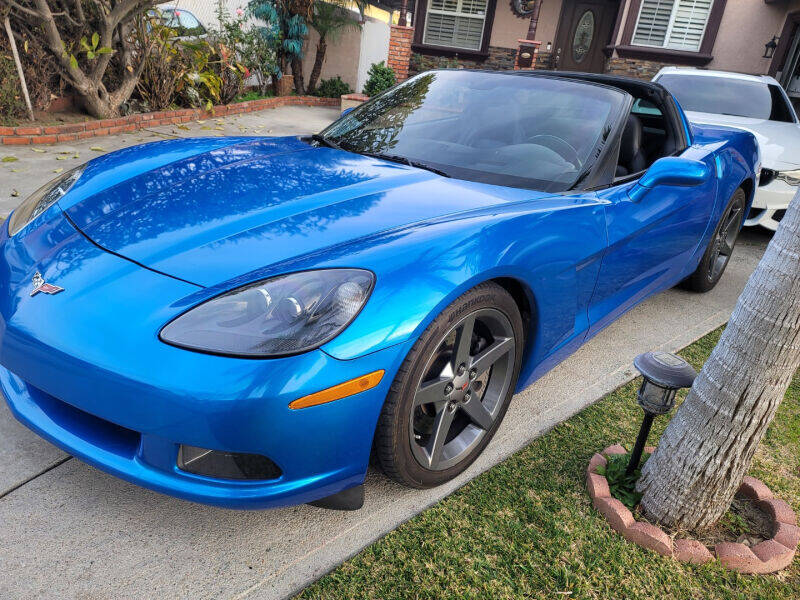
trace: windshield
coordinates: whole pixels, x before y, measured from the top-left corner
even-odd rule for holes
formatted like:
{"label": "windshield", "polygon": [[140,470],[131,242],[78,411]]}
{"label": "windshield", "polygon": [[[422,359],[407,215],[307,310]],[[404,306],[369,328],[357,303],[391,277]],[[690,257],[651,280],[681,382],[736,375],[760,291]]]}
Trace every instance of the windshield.
{"label": "windshield", "polygon": [[514,187],[530,188],[545,191],[562,191],[571,188],[592,164],[626,98],[624,92],[591,84],[541,76],[527,77],[472,71],[435,71],[421,74],[360,106],[328,127],[321,135],[349,151],[366,154],[386,155],[438,170],[450,177]]}
{"label": "windshield", "polygon": [[664,74],[656,81],[673,94],[684,110],[787,122],[795,122],[792,113],[778,86],[773,84],[722,77],[681,74]]}

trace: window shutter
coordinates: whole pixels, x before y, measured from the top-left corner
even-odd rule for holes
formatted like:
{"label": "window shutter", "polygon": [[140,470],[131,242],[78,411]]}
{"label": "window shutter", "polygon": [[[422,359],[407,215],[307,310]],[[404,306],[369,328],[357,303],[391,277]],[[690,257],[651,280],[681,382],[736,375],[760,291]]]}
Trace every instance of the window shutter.
{"label": "window shutter", "polygon": [[637,45],[656,46],[663,47],[666,39],[675,0],[643,0],[639,17],[633,39],[633,44]]}
{"label": "window shutter", "polygon": [[667,45],[668,47],[681,50],[698,51],[700,47],[711,10],[713,0],[678,0],[672,27]]}
{"label": "window shutter", "polygon": [[481,46],[486,15],[489,0],[431,0],[426,18],[423,42],[427,44],[452,48],[479,50]]}

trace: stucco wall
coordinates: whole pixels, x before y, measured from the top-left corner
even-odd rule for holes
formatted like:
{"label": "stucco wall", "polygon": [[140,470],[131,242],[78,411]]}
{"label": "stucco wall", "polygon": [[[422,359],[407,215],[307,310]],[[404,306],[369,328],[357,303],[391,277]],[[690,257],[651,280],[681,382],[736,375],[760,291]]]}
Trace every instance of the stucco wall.
{"label": "stucco wall", "polygon": [[368,19],[364,24],[361,37],[360,54],[358,59],[357,78],[357,82],[353,89],[357,92],[361,92],[367,80],[368,71],[372,64],[382,61],[387,61],[389,51],[390,39],[390,27],[387,23],[380,21]]}
{"label": "stucco wall", "polygon": [[728,0],[712,53],[715,58],[709,63],[708,68],[756,74],[766,73],[772,59],[763,59],[764,45],[774,36],[780,35],[787,13],[796,10],[800,10],[800,0],[783,3],[767,4],[761,1],[745,0]]}
{"label": "stucco wall", "polygon": [[[361,32],[357,30],[347,30],[340,34],[335,42],[328,41],[327,50],[320,77],[320,81],[338,75],[356,91],[360,91],[357,87],[360,50],[361,46]],[[303,67],[304,75],[307,82],[314,63],[319,36],[315,30],[310,29],[304,46]]]}
{"label": "stucco wall", "polygon": [[[504,48],[516,48],[518,39],[526,38],[531,17],[519,18],[512,11],[509,0],[498,0],[496,7],[490,42],[490,46]],[[549,41],[554,43],[555,34],[561,10],[562,0],[543,0],[540,13],[535,39],[541,41],[543,49]]]}
{"label": "stucco wall", "polygon": [[540,13],[535,39],[542,42],[541,50],[545,49],[548,42],[552,42],[554,48],[556,43],[555,38],[562,6],[562,0],[543,0]]}
{"label": "stucco wall", "polygon": [[529,22],[529,18],[519,18],[512,11],[508,0],[498,0],[495,9],[494,20],[491,33],[490,42],[491,46],[507,48],[516,48],[518,39],[525,38],[527,33]]}

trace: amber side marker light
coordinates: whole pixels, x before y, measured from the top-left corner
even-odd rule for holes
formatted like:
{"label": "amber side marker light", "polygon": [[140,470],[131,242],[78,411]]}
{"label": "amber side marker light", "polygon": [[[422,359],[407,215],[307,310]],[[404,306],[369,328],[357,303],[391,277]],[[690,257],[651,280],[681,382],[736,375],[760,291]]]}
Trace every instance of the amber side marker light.
{"label": "amber side marker light", "polygon": [[358,377],[318,392],[316,392],[293,401],[289,405],[289,409],[301,409],[330,402],[371,389],[379,384],[384,374],[385,370],[379,370],[374,372]]}

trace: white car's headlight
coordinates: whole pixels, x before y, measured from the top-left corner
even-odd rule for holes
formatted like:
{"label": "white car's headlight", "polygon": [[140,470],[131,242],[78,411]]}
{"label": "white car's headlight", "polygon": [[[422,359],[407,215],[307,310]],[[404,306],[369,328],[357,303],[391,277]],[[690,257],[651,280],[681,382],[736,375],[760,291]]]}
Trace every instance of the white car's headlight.
{"label": "white car's headlight", "polygon": [[13,236],[48,209],[67,193],[80,178],[84,170],[85,166],[81,166],[64,173],[35,192],[22,203],[18,208],[14,210],[9,219],[9,235]]}
{"label": "white car's headlight", "polygon": [[776,173],[776,178],[783,181],[791,186],[795,187],[800,186],[800,170],[792,170],[790,171],[780,171]]}
{"label": "white car's headlight", "polygon": [[207,301],[188,311],[165,326],[159,335],[163,341],[181,347],[210,353],[244,357],[276,357],[300,353],[317,348],[333,338],[348,326],[367,301],[374,284],[374,275],[368,271],[357,269],[326,269],[289,274],[276,277],[242,287]]}

